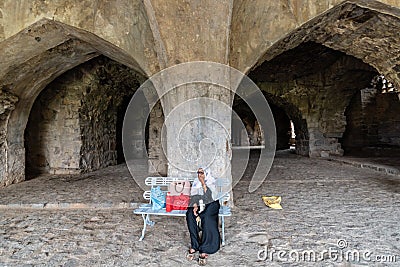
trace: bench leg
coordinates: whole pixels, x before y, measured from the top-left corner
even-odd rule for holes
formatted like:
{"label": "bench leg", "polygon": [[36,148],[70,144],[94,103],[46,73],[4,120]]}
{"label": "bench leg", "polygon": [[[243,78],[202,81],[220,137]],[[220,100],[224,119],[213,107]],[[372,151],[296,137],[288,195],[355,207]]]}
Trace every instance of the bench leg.
{"label": "bench leg", "polygon": [[225,244],[225,233],[224,220],[224,216],[221,216],[221,220],[222,236],[222,246],[226,245]]}
{"label": "bench leg", "polygon": [[142,219],[143,217],[144,224],[141,237],[140,236],[139,241],[142,241],[144,238],[145,233],[147,225],[153,226],[154,224],[154,222],[150,220],[150,215],[148,214],[142,214]]}

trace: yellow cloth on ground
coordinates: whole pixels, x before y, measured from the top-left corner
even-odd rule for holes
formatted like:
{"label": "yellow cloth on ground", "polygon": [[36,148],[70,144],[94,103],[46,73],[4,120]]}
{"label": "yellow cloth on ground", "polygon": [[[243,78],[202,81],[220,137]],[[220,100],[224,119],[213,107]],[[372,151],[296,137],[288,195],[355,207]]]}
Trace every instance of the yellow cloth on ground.
{"label": "yellow cloth on ground", "polygon": [[262,196],[262,198],[265,204],[266,205],[271,208],[274,209],[282,209],[282,206],[280,205],[281,201],[281,197],[279,196]]}

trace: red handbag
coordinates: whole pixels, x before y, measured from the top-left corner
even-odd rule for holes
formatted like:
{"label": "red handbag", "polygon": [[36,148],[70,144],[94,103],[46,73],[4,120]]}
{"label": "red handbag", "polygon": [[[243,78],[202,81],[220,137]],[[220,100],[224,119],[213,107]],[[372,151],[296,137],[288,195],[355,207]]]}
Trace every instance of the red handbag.
{"label": "red handbag", "polygon": [[172,197],[173,198],[170,194],[170,192],[167,192],[166,199],[166,212],[168,212],[172,211],[173,203]]}
{"label": "red handbag", "polygon": [[180,194],[182,195],[178,196],[173,196],[174,200],[173,201],[173,205],[172,209],[177,210],[187,210],[189,203],[190,199],[189,195]]}
{"label": "red handbag", "polygon": [[176,180],[178,181],[174,181],[169,184],[168,189],[166,200],[166,211],[169,212],[173,210],[187,210],[190,200],[190,190],[191,186],[190,181],[186,180]]}
{"label": "red handbag", "polygon": [[190,197],[191,196],[182,194],[178,196],[172,196],[168,191],[166,199],[166,211],[169,212],[173,210],[187,210],[189,204],[190,198]]}

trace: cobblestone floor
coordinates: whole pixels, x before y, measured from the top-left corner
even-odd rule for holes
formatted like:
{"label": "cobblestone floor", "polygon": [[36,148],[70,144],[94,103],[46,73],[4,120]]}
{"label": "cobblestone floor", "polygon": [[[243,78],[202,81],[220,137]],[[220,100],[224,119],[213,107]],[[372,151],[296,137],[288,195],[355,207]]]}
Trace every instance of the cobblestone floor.
{"label": "cobblestone floor", "polygon": [[[306,158],[291,154],[278,154],[266,180],[256,192],[249,193],[247,189],[257,159],[252,158],[243,179],[234,188],[235,205],[232,216],[226,220],[226,245],[217,253],[209,257],[208,266],[400,266],[400,260],[400,176],[389,175],[367,168],[363,169],[341,162]],[[44,176],[0,190],[0,266],[191,266],[197,264],[187,262],[184,257],[189,241],[184,218],[154,218],[156,224],[147,231],[145,239],[139,243],[142,224],[142,219],[120,203],[140,202],[142,190],[135,184],[124,164],[89,174],[77,176]],[[273,210],[265,206],[261,199],[261,195],[278,195],[282,197],[283,210]],[[79,209],[72,205],[54,205],[60,209],[53,209],[43,203],[80,203],[91,209]],[[36,208],[25,209],[32,203],[37,204]],[[103,203],[99,209],[93,209],[96,204]]]}

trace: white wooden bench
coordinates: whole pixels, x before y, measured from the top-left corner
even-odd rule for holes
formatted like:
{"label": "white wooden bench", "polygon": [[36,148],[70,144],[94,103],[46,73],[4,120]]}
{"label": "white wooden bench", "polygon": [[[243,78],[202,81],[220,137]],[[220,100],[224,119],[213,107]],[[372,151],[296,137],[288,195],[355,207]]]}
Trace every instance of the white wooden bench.
{"label": "white wooden bench", "polygon": [[[168,192],[168,186],[171,182],[179,180],[188,180],[192,183],[195,178],[169,177],[147,177],[145,181],[145,185],[150,186],[150,190],[144,192],[143,195],[144,199],[149,201],[149,203],[144,203],[134,210],[134,214],[141,214],[144,222],[141,236],[138,240],[143,241],[147,225],[153,226],[155,223],[150,220],[150,215],[173,216],[179,216],[184,217],[186,214],[186,210],[173,210],[167,213],[165,208],[158,210],[153,210],[151,201],[150,196],[151,188],[159,186],[164,192]],[[228,190],[226,189],[230,188],[230,182],[228,179],[218,178],[216,183],[217,187],[218,194],[217,195],[221,206],[219,212],[219,216],[221,223],[222,241],[222,245],[225,245],[225,222],[224,218],[227,216],[231,216],[231,208],[225,204],[230,200],[230,195]]]}

